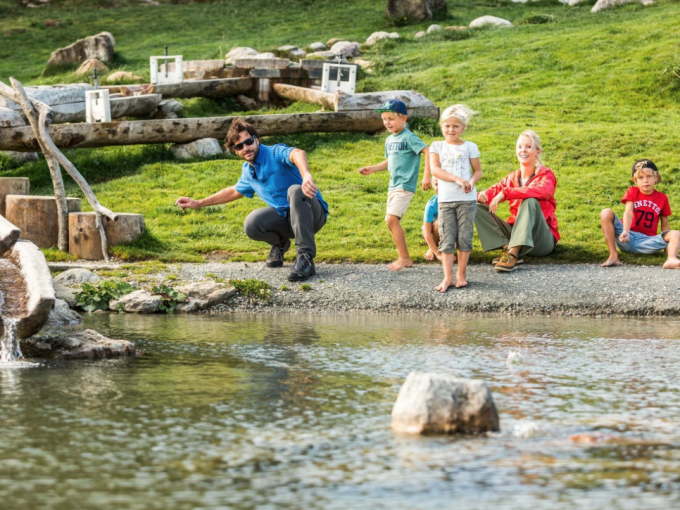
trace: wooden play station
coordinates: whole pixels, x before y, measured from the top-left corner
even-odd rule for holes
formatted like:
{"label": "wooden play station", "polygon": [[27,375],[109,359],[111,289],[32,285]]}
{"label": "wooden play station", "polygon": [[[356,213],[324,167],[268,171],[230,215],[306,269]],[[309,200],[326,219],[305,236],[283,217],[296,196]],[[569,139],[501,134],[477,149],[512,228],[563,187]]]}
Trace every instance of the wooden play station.
{"label": "wooden play station", "polygon": [[[299,101],[320,106],[321,111],[310,113],[276,114],[241,116],[254,125],[262,136],[312,132],[377,132],[384,129],[380,115],[374,111],[386,100],[397,98],[405,102],[409,110],[409,117],[439,118],[439,108],[422,94],[407,90],[354,93],[359,67],[345,60],[325,61],[304,59],[297,63],[285,58],[244,58],[235,60],[234,65],[226,66],[223,60],[185,61],[181,55],[169,55],[150,58],[152,83],[100,87],[95,74],[95,86],[86,83],[54,86],[23,87],[17,80],[11,79],[12,88],[0,82],[0,150],[23,152],[42,151],[47,161],[54,187],[54,197],[31,196],[27,178],[0,178],[0,213],[21,230],[21,236],[42,248],[56,247],[82,259],[108,259],[108,246],[137,240],[145,230],[143,216],[136,214],[115,214],[100,204],[86,181],[59,149],[145,144],[182,144],[205,138],[224,139],[235,116],[198,118],[148,118],[171,98],[207,97],[212,98],[246,96],[245,101],[279,104]],[[76,181],[94,212],[81,212],[81,199],[66,198],[61,172],[62,168]]]}

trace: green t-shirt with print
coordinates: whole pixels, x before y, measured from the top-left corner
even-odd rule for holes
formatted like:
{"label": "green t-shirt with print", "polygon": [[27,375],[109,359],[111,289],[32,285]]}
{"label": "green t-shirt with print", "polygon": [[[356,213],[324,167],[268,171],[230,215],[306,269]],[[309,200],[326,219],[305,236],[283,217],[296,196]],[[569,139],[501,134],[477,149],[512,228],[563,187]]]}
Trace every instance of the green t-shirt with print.
{"label": "green t-shirt with print", "polygon": [[388,161],[388,170],[390,174],[389,191],[398,190],[399,189],[412,192],[416,192],[420,163],[420,153],[428,146],[408,129],[405,129],[398,134],[388,136],[385,143],[385,156]]}

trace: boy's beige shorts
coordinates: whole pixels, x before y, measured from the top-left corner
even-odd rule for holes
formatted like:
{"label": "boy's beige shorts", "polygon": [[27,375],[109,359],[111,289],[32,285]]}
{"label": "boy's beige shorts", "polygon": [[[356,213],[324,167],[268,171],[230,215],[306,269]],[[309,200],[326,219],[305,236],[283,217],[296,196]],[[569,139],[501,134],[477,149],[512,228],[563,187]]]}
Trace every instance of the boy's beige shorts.
{"label": "boy's beige shorts", "polygon": [[387,220],[387,216],[395,216],[401,219],[404,215],[415,193],[398,189],[388,192],[386,217],[385,220]]}

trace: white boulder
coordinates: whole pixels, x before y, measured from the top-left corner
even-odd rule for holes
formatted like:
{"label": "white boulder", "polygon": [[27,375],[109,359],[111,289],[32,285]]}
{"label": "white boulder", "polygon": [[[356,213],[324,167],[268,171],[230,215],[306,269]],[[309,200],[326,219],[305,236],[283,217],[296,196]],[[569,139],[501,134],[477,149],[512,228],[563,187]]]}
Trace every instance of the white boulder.
{"label": "white boulder", "polygon": [[427,34],[423,31],[420,31],[416,33],[414,37],[417,39],[424,37]]}
{"label": "white boulder", "polygon": [[101,280],[99,276],[87,269],[83,268],[72,268],[61,273],[54,277],[53,280],[54,284],[63,285],[81,285],[84,283],[96,284]]}
{"label": "white boulder", "polygon": [[394,39],[398,39],[400,38],[400,34],[396,32],[389,33],[389,38]]}
{"label": "white boulder", "polygon": [[482,16],[472,21],[469,26],[470,28],[481,27],[487,25],[491,25],[503,27],[508,27],[513,26],[511,22],[507,20],[493,16]]}
{"label": "white boulder", "polygon": [[128,313],[152,314],[158,311],[161,301],[161,296],[152,294],[145,290],[137,290],[109,303],[109,309],[115,311],[121,310]]}
{"label": "white boulder", "polygon": [[400,390],[392,412],[392,427],[395,431],[414,434],[439,433],[460,433],[473,434],[500,430],[498,414],[491,394],[485,382],[478,380],[463,379],[444,374],[412,372],[408,376]]}
{"label": "white boulder", "polygon": [[375,44],[379,41],[390,37],[390,33],[383,31],[373,32],[368,38],[367,37],[366,44],[371,45]]}
{"label": "white boulder", "polygon": [[236,292],[234,287],[226,284],[208,281],[209,282],[198,282],[176,288],[177,291],[188,296],[188,302],[177,304],[175,311],[178,313],[188,313],[206,309],[227,300],[233,296]]}
{"label": "white boulder", "polygon": [[332,46],[330,50],[333,54],[338,55],[342,55],[347,58],[352,57],[357,57],[361,55],[361,51],[357,42],[342,41],[338,41]]}
{"label": "white boulder", "polygon": [[309,45],[309,49],[313,52],[322,51],[324,51],[328,49],[326,45],[322,42],[315,42]]}
{"label": "white boulder", "polygon": [[427,30],[427,33],[432,33],[440,30],[443,28],[439,25],[437,24],[433,24],[429,26]]}
{"label": "white boulder", "polygon": [[596,4],[592,7],[591,12],[594,13],[598,12],[602,10],[621,5],[637,1],[639,0],[598,0]]}
{"label": "white boulder", "polygon": [[265,53],[261,53],[251,58],[260,59],[272,59],[277,58],[275,54],[271,52],[263,52]]}
{"label": "white boulder", "polygon": [[171,153],[178,159],[187,159],[211,157],[223,154],[222,146],[220,144],[216,139],[210,138],[203,138],[184,144],[175,144],[170,147]]}

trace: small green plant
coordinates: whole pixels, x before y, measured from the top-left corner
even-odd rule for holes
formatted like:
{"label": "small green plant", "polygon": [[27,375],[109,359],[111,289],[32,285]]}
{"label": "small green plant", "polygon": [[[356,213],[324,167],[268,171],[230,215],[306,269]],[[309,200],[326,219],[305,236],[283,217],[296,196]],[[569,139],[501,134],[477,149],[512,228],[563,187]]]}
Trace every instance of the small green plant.
{"label": "small green plant", "polygon": [[556,20],[555,16],[551,15],[543,14],[533,14],[520,19],[514,22],[515,25],[534,24],[542,24],[555,22]]}
{"label": "small green plant", "polygon": [[128,283],[123,281],[105,280],[95,285],[84,283],[81,288],[80,292],[75,294],[76,304],[88,313],[98,310],[108,310],[110,302],[134,291],[136,288]]}
{"label": "small green plant", "polygon": [[171,281],[176,281],[178,278],[176,274],[170,274],[166,276],[166,280]]}
{"label": "small green plant", "polygon": [[313,290],[312,289],[311,285],[307,284],[302,284],[299,286],[299,290],[303,292],[307,292],[311,290]]}
{"label": "small green plant", "polygon": [[206,275],[205,276],[209,278],[215,278],[216,276],[216,274],[214,273],[206,273]]}
{"label": "small green plant", "polygon": [[281,291],[288,291],[289,289],[289,287],[284,284],[280,288]]}
{"label": "small green plant", "polygon": [[161,295],[161,302],[158,309],[172,315],[178,303],[187,302],[189,298],[175,289],[165,284],[161,284],[160,286],[155,286],[151,289],[153,293]]}
{"label": "small green plant", "polygon": [[252,301],[256,301],[258,300],[267,302],[271,300],[271,286],[266,282],[255,279],[245,279],[241,280],[233,279],[229,282],[235,288],[238,293]]}

